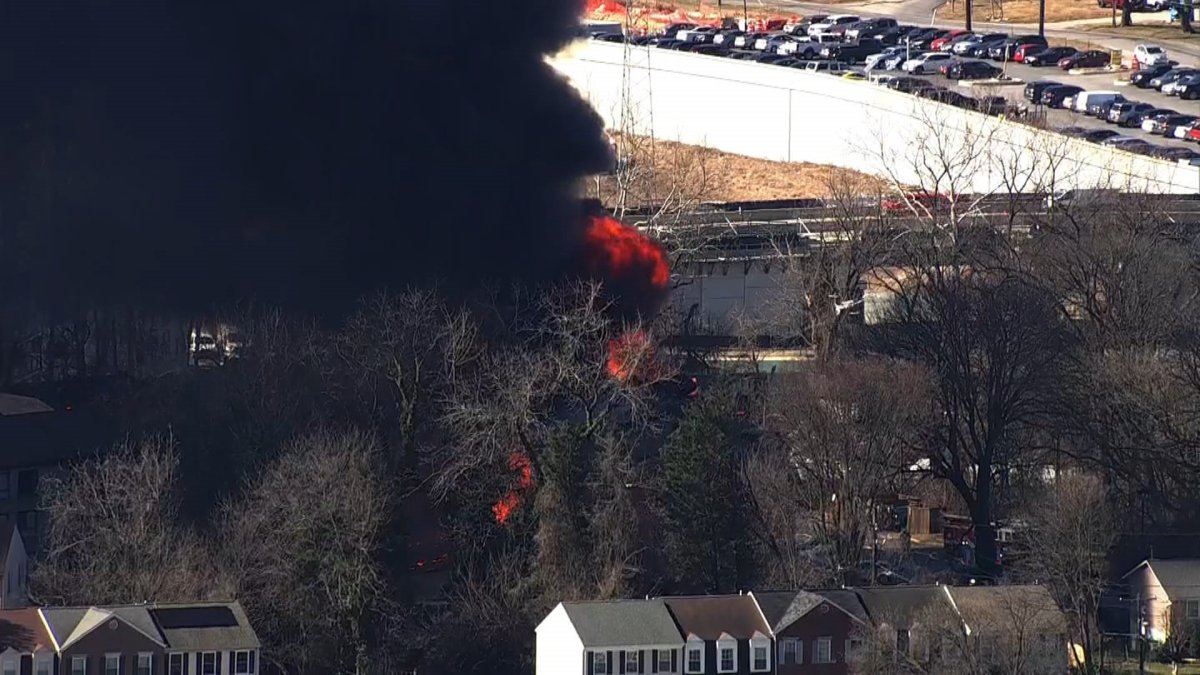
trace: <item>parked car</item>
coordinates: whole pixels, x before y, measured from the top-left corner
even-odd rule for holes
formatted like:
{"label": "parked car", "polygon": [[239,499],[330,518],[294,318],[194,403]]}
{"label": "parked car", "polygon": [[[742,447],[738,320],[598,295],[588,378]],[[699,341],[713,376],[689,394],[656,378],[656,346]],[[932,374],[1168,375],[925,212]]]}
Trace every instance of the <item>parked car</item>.
{"label": "parked car", "polygon": [[1089,103],[1106,99],[1121,95],[1115,91],[1090,90],[1077,93],[1071,109],[1075,112],[1083,113],[1087,112]]}
{"label": "parked car", "polygon": [[1019,45],[1013,52],[1011,60],[1020,63],[1024,63],[1026,57],[1040,52],[1048,48],[1047,44],[1044,41],[1039,43],[1037,42],[1023,43]]}
{"label": "parked car", "polygon": [[1130,76],[1130,83],[1134,86],[1144,89],[1151,87],[1150,83],[1151,79],[1161,76],[1173,68],[1168,64],[1161,64],[1154,66],[1141,68]]}
{"label": "parked car", "polygon": [[1151,79],[1149,83],[1150,87],[1161,91],[1164,86],[1173,82],[1185,76],[1200,72],[1193,68],[1183,67],[1176,66],[1172,68],[1160,75]]}
{"label": "parked car", "polygon": [[1100,143],[1108,139],[1120,136],[1118,132],[1108,129],[1098,129],[1096,130],[1089,130],[1079,134],[1078,137],[1084,140],[1094,143]]}
{"label": "parked car", "polygon": [[1185,136],[1186,140],[1195,141],[1200,141],[1200,124],[1193,124]]}
{"label": "parked car", "polygon": [[868,56],[879,53],[883,50],[883,45],[874,40],[864,39],[855,44],[827,45],[821,49],[820,53],[823,58],[834,59],[853,64],[864,62]]}
{"label": "parked car", "polygon": [[820,60],[822,61],[810,61],[803,64],[802,69],[808,72],[814,72],[841,75],[852,70],[848,65],[838,61]]}
{"label": "parked car", "polygon": [[990,45],[988,51],[988,56],[996,61],[1005,61],[1012,60],[1015,51],[1023,44],[1037,44],[1045,46],[1048,44],[1045,38],[1037,35],[1023,35],[1011,37],[997,43]]}
{"label": "parked car", "polygon": [[946,35],[951,31],[943,29],[936,29],[931,32],[909,40],[909,45],[914,48],[926,50],[930,49],[933,41]]}
{"label": "parked car", "polygon": [[1176,111],[1163,109],[1161,112],[1144,115],[1140,127],[1144,131],[1153,133],[1160,120],[1166,118],[1180,116]]}
{"label": "parked car", "polygon": [[1173,95],[1178,95],[1181,99],[1188,100],[1193,100],[1200,99],[1200,74],[1197,74],[1178,79],[1174,84]]}
{"label": "parked car", "polygon": [[1069,70],[1079,68],[1096,68],[1108,65],[1111,61],[1111,56],[1108,52],[1100,50],[1089,50],[1077,53],[1059,60],[1057,64],[1060,69],[1065,70]]}
{"label": "parked car", "polygon": [[939,37],[930,42],[929,49],[936,51],[948,51],[953,40],[960,37],[964,38],[973,35],[973,32],[962,29],[954,29]]}
{"label": "parked car", "polygon": [[918,91],[918,95],[947,104],[962,108],[969,108],[973,109],[975,100],[970,97],[953,90],[944,88],[933,88]]}
{"label": "parked car", "polygon": [[864,59],[864,67],[868,70],[876,68],[882,61],[895,56],[901,56],[905,53],[906,47],[900,46],[889,46],[884,48],[880,52],[866,56]]}
{"label": "parked car", "polygon": [[812,36],[818,35],[826,32],[835,26],[859,22],[860,16],[843,14],[841,15],[832,15],[821,22],[810,25],[807,30],[807,35]]}
{"label": "parked car", "polygon": [[1181,126],[1189,126],[1198,119],[1192,115],[1180,115],[1161,116],[1154,117],[1154,126],[1149,130],[1151,134],[1173,137],[1175,128]]}
{"label": "parked car", "polygon": [[1160,46],[1153,44],[1137,44],[1134,49],[1134,57],[1141,66],[1153,66],[1168,63],[1168,56],[1166,51]]}
{"label": "parked car", "polygon": [[806,35],[809,27],[815,24],[825,21],[829,15],[817,14],[808,17],[801,21],[796,23],[788,22],[781,29],[787,34]]}
{"label": "parked car", "polygon": [[1087,97],[1084,104],[1085,108],[1083,111],[1089,116],[1106,120],[1109,108],[1115,103],[1127,101],[1121,94],[1101,94]]}
{"label": "parked car", "polygon": [[890,89],[907,93],[914,93],[917,89],[930,88],[936,86],[927,80],[920,78],[908,76],[904,76],[894,78],[888,81],[885,86]]}
{"label": "parked car", "polygon": [[1151,144],[1144,140],[1138,138],[1118,136],[1104,140],[1100,143],[1102,146],[1115,148],[1133,152],[1143,149],[1149,150],[1153,148]]}
{"label": "parked car", "polygon": [[728,56],[732,52],[729,48],[719,44],[696,44],[691,51],[694,53],[702,54],[711,56],[724,57]]}
{"label": "parked car", "polygon": [[925,191],[919,192],[910,192],[901,196],[885,198],[881,201],[881,208],[888,212],[903,212],[914,208],[919,212],[923,210],[948,210],[952,204],[950,199],[946,196],[938,193],[932,193]]}
{"label": "parked car", "polygon": [[859,39],[884,32],[885,30],[897,27],[897,20],[890,18],[872,18],[847,27],[845,34],[849,39]]}
{"label": "parked car", "polygon": [[1164,137],[1185,140],[1188,136],[1189,131],[1197,122],[1198,118],[1193,115],[1184,115],[1183,117],[1188,119],[1180,119],[1172,121],[1169,117],[1167,121],[1167,127],[1164,133]]}
{"label": "parked car", "polygon": [[747,49],[755,49],[758,40],[763,39],[765,48],[765,41],[770,35],[764,32],[750,32],[735,36],[733,42],[734,48]]}
{"label": "parked car", "polygon": [[1026,65],[1034,67],[1042,67],[1048,65],[1056,65],[1060,60],[1074,55],[1078,51],[1073,47],[1050,47],[1030,54],[1026,53],[1021,61]]}
{"label": "parked car", "polygon": [[1154,105],[1143,102],[1124,100],[1125,101],[1116,102],[1110,107],[1105,120],[1110,123],[1116,124],[1121,127],[1134,126],[1132,123],[1136,116],[1142,113],[1148,112],[1155,109]]}
{"label": "parked car", "polygon": [[667,26],[664,30],[662,34],[665,38],[676,39],[677,34],[681,31],[686,31],[694,29],[698,26],[692,23],[675,23]]}
{"label": "parked car", "polygon": [[1132,114],[1127,125],[1136,128],[1143,128],[1143,123],[1147,118],[1162,114],[1177,114],[1175,111],[1163,108],[1154,108],[1151,110]]}
{"label": "parked car", "polygon": [[950,64],[945,74],[948,79],[957,80],[969,80],[995,78],[1001,74],[1002,69],[982,61],[959,61]]}
{"label": "parked car", "polygon": [[[1189,148],[1171,147],[1163,147],[1157,149],[1153,154],[1153,156],[1172,161],[1187,161],[1193,163],[1200,162],[1200,153]],[[1200,132],[1198,130],[1194,140],[1200,140]]]}
{"label": "parked car", "polygon": [[1162,89],[1162,93],[1167,95],[1176,96],[1187,99],[1200,98],[1200,87],[1196,87],[1200,82],[1200,72],[1178,78],[1174,81],[1164,85]]}
{"label": "parked car", "polygon": [[940,61],[945,61],[954,58],[949,54],[938,52],[927,52],[904,62],[901,67],[902,70],[916,74],[920,74],[935,69]]}
{"label": "parked car", "polygon": [[983,97],[978,97],[973,99],[972,109],[976,110],[985,114],[994,115],[1003,114],[1008,108],[1008,102],[1006,98],[1002,96],[987,96]]}
{"label": "parked car", "polygon": [[1001,42],[1007,39],[1009,35],[1002,33],[988,33],[990,34],[976,35],[958,42],[954,44],[951,51],[955,54],[961,56],[985,56],[988,49],[995,43]]}
{"label": "parked car", "polygon": [[1061,83],[1050,80],[1038,80],[1027,83],[1024,89],[1024,97],[1031,102],[1040,103],[1042,98],[1042,94],[1047,88],[1061,85]]}
{"label": "parked car", "polygon": [[1073,85],[1060,85],[1049,86],[1043,90],[1040,101],[1042,105],[1054,108],[1063,108],[1067,99],[1073,97],[1084,90],[1081,87]]}
{"label": "parked car", "polygon": [[712,42],[715,35],[719,32],[717,28],[712,26],[697,26],[699,27],[679,31],[675,36],[679,40],[696,43],[705,43]]}
{"label": "parked car", "polygon": [[713,43],[731,47],[739,46],[736,43],[737,38],[746,35],[744,31],[738,29],[722,30],[713,36]]}

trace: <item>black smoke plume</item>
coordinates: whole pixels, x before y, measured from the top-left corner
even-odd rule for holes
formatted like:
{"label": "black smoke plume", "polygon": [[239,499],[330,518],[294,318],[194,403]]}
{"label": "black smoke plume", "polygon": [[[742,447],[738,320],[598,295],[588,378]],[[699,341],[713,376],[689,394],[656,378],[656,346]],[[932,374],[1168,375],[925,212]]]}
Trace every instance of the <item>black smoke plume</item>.
{"label": "black smoke plume", "polygon": [[369,289],[434,279],[465,286],[486,279],[528,280],[558,274],[581,242],[585,222],[575,195],[578,178],[605,168],[609,153],[599,117],[542,60],[573,37],[580,0],[205,0],[0,0],[0,283],[47,306],[80,306],[89,302],[169,303],[172,308],[199,307],[248,297],[333,312]]}

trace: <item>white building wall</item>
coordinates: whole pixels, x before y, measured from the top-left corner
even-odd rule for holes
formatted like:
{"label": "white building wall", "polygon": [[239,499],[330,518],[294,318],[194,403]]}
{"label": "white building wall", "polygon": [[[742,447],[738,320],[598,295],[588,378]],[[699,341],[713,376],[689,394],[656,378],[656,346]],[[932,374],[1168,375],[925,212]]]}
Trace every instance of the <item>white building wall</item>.
{"label": "white building wall", "polygon": [[28,556],[18,529],[14,527],[12,531],[12,536],[3,572],[2,589],[0,608],[5,609],[23,607],[27,601],[28,577]]}
{"label": "white building wall", "polygon": [[[610,128],[622,129],[753,157],[781,161],[802,161],[840,166],[944,192],[1037,191],[1092,187],[1107,187],[1176,193],[1200,192],[1200,168],[1136,155],[896,92],[873,84],[775,66],[651,48],[587,41],[575,44],[549,61],[586,96]],[[933,185],[930,174],[940,169],[919,166],[913,159],[923,145],[951,159],[953,179]]]}
{"label": "white building wall", "polygon": [[584,660],[584,647],[571,622],[561,602],[547,616],[536,628],[535,663],[535,675],[584,675],[586,668]]}

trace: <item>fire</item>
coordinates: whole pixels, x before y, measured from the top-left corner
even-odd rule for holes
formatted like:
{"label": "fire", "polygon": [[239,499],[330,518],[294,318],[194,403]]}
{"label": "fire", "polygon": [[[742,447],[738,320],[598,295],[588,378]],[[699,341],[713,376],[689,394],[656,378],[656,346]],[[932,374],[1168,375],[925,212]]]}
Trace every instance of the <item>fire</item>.
{"label": "fire", "polygon": [[665,290],[669,281],[669,268],[665,253],[659,244],[636,230],[607,215],[597,215],[590,217],[585,234],[585,257],[590,273],[607,282],[629,283],[643,280],[660,293]]}
{"label": "fire", "polygon": [[649,336],[645,331],[639,329],[628,331],[619,337],[609,341],[608,348],[607,371],[611,377],[623,382],[628,380],[640,370],[640,366],[647,358],[651,349]]}
{"label": "fire", "polygon": [[528,458],[523,452],[513,451],[509,459],[509,470],[517,474],[517,487],[511,490],[492,506],[492,511],[497,523],[502,525],[506,523],[513,513],[520,505],[522,500],[521,493],[533,487],[534,483],[532,473],[532,468]]}

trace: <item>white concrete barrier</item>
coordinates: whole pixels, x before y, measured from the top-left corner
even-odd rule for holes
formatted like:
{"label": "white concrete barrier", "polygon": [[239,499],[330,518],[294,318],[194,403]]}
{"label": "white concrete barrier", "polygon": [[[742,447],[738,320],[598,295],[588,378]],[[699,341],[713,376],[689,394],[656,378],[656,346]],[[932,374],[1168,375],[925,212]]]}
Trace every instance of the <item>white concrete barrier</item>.
{"label": "white concrete barrier", "polygon": [[1084,187],[1111,187],[1167,193],[1200,193],[1200,167],[1136,155],[893,91],[870,83],[775,66],[660,49],[587,41],[576,44],[550,60],[588,99],[610,127],[769,160],[800,161],[839,166],[889,178],[901,183],[945,193],[1023,192]]}

